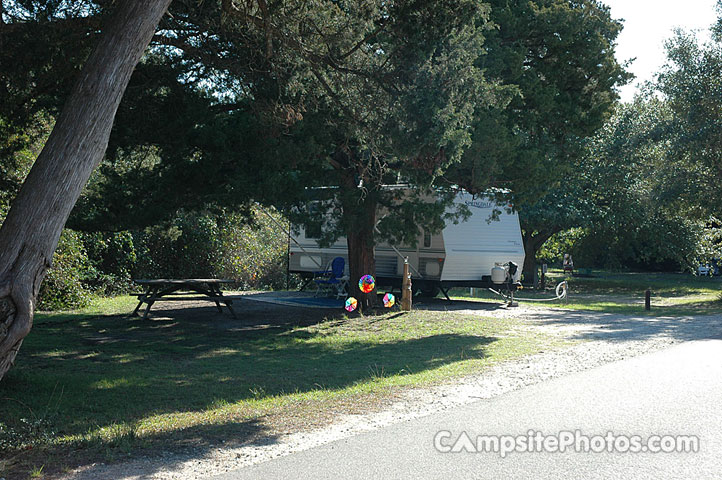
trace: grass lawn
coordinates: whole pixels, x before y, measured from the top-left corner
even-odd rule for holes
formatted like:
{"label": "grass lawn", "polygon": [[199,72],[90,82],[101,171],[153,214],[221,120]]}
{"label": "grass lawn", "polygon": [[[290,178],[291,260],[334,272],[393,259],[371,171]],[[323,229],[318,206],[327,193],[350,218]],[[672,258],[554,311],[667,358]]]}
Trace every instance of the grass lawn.
{"label": "grass lawn", "polygon": [[241,320],[233,320],[210,309],[189,308],[183,316],[157,315],[146,320],[128,316],[136,301],[131,296],[100,300],[83,311],[36,315],[35,326],[21,348],[16,365],[0,384],[0,472],[0,478],[25,478],[35,471],[36,477],[92,461],[113,461],[135,455],[186,448],[201,450],[220,443],[244,443],[259,438],[321,426],[338,414],[372,410],[390,399],[403,388],[433,384],[478,371],[494,363],[558,346],[560,341],[538,334],[530,334],[514,319],[485,318],[469,314],[417,310],[407,314],[391,312],[376,316],[344,315],[340,312],[306,309],[302,320],[296,320],[297,309],[282,307],[278,322],[261,311],[258,321],[250,309],[261,302],[243,301],[239,309]]}
{"label": "grass lawn", "polygon": [[[700,277],[689,274],[663,273],[620,273],[595,271],[588,277],[564,275],[560,270],[553,270],[547,274],[547,290],[543,292],[526,289],[520,291],[515,294],[524,305],[627,314],[655,316],[670,315],[677,316],[719,313],[722,309],[722,277]],[[525,301],[523,299],[540,299],[553,298],[555,285],[566,279],[569,287],[569,299],[549,302]],[[474,297],[486,301],[502,301],[499,297],[488,291],[476,289]],[[453,289],[452,293],[455,298],[470,299],[469,289]],[[645,291],[650,288],[652,309],[648,312],[644,310]]]}
{"label": "grass lawn", "polygon": [[[434,384],[479,371],[494,363],[564,345],[562,341],[527,330],[518,318],[485,318],[475,314],[417,309],[410,313],[386,312],[382,315],[345,315],[343,311],[318,310],[264,305],[260,302],[242,301],[239,320],[216,314],[214,308],[183,308],[159,313],[146,320],[128,315],[136,303],[133,297],[101,299],[82,311],[36,315],[35,327],[22,346],[16,365],[0,384],[0,478],[42,477],[71,467],[97,461],[107,462],[165,451],[192,448],[197,453],[218,444],[248,443],[263,438],[323,426],[342,413],[359,413],[381,408],[403,389]],[[682,315],[720,312],[720,279],[677,274],[624,274],[595,272],[593,277],[569,277],[570,300],[527,304],[638,315]],[[550,298],[554,293],[521,290],[519,298]],[[644,292],[649,287],[652,292],[652,312],[643,311]],[[551,288],[564,278],[561,272],[550,272],[548,284]],[[497,296],[477,289],[477,296],[487,302]],[[454,289],[455,296],[469,299],[469,289]]]}

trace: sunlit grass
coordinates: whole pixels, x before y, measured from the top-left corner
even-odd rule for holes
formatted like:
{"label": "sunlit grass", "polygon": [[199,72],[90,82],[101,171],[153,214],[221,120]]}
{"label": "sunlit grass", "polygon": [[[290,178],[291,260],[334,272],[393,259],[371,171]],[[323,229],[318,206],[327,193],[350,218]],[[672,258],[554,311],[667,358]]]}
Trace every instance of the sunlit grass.
{"label": "sunlit grass", "polygon": [[39,312],[35,318],[36,323],[46,321],[78,320],[87,317],[117,315],[126,315],[134,309],[137,302],[136,297],[128,295],[122,295],[114,297],[94,297],[89,306],[78,310],[74,310],[58,312]]}
{"label": "sunlit grass", "polygon": [[[722,278],[699,277],[688,274],[650,273],[627,273],[593,272],[592,277],[583,277],[563,275],[561,271],[551,271],[547,277],[547,289],[543,291],[523,289],[515,293],[515,299],[522,305],[531,306],[648,316],[671,315],[693,315],[719,313],[722,309]],[[453,289],[454,299],[504,303],[505,300],[487,290],[477,288],[472,296],[469,289]],[[565,280],[568,282],[569,296],[563,300],[552,300],[555,296],[554,289],[558,283]],[[651,311],[645,311],[645,292],[648,288],[651,293]]]}

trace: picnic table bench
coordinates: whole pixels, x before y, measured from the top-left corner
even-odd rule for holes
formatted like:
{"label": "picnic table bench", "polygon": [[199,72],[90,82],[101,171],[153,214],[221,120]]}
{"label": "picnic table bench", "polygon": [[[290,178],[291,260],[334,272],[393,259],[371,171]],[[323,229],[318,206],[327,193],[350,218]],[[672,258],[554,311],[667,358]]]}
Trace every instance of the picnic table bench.
{"label": "picnic table bench", "polygon": [[135,279],[135,283],[146,288],[143,293],[136,294],[139,302],[132,314],[136,315],[143,304],[147,304],[143,318],[147,318],[152,305],[157,301],[200,300],[212,301],[216,304],[218,311],[222,313],[221,302],[226,306],[234,318],[237,318],[232,307],[232,300],[223,296],[219,285],[233,283],[233,280],[223,279]]}

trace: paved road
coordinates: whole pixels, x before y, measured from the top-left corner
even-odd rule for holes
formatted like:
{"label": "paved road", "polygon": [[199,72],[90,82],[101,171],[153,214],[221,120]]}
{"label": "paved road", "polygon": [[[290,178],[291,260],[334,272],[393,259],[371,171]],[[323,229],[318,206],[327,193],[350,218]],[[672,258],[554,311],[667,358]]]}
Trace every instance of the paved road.
{"label": "paved road", "polygon": [[[409,421],[239,470],[216,478],[225,480],[290,478],[307,479],[526,479],[595,479],[610,478],[659,479],[665,478],[696,479],[722,478],[722,340],[703,340],[689,342],[658,352],[606,365],[595,369],[546,382],[488,400],[483,400],[427,417]],[[472,440],[478,435],[526,435],[530,429],[548,434],[578,430],[589,437],[608,433],[638,435],[646,439],[650,435],[694,435],[699,437],[700,451],[695,453],[512,453],[503,458],[497,453],[440,453],[434,447],[434,438],[438,431],[448,431],[450,436],[441,440],[444,445],[453,444],[465,431]]]}

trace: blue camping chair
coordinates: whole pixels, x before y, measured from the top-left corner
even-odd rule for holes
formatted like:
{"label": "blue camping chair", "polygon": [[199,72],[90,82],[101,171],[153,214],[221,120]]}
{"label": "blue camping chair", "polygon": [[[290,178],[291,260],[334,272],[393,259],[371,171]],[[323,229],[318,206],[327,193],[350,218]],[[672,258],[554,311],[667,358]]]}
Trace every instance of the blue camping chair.
{"label": "blue camping chair", "polygon": [[337,257],[332,260],[329,268],[325,270],[314,272],[314,277],[313,281],[317,284],[317,289],[315,295],[317,295],[323,290],[327,290],[335,293],[336,299],[346,295],[347,280],[344,276],[345,264],[345,259],[342,257]]}

